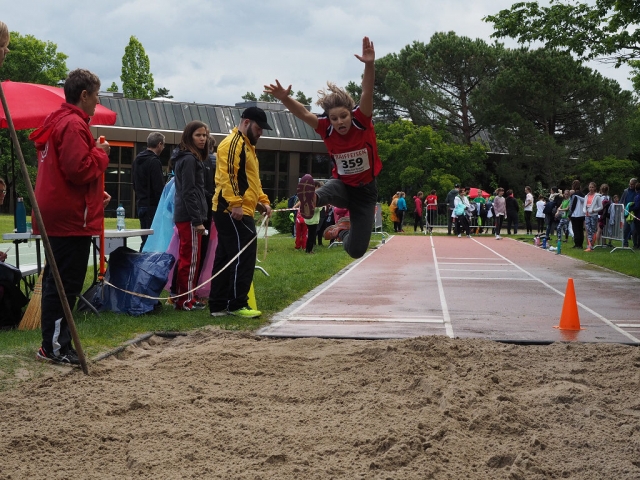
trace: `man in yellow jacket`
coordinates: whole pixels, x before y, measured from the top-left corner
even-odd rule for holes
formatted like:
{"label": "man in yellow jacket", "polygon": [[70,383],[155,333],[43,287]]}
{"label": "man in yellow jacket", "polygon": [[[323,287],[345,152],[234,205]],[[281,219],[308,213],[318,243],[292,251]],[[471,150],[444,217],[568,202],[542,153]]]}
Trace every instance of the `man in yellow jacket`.
{"label": "man in yellow jacket", "polygon": [[[259,317],[262,313],[248,307],[248,294],[252,283],[257,251],[256,232],[254,218],[255,210],[270,217],[271,211],[268,197],[262,190],[259,174],[259,166],[255,146],[263,131],[272,129],[267,122],[266,114],[261,108],[249,107],[242,113],[240,124],[218,145],[215,179],[216,188],[213,200],[213,218],[218,234],[218,241],[212,273],[215,277],[211,283],[209,306],[212,317],[230,314],[247,318]],[[232,259],[234,260],[228,267],[224,268]]]}

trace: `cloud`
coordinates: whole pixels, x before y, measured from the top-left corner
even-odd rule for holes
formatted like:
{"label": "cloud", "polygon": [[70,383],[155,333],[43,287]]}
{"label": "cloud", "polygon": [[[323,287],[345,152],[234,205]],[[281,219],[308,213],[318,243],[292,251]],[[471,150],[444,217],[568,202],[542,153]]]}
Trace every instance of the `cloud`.
{"label": "cloud", "polygon": [[[316,92],[329,80],[341,85],[360,80],[363,66],[353,55],[360,52],[362,36],[368,35],[374,42],[378,57],[397,52],[415,40],[427,42],[436,31],[451,31],[473,38],[481,38],[491,43],[492,26],[481,19],[511,6],[512,0],[450,0],[445,2],[432,0],[366,0],[310,2],[291,0],[273,0],[266,2],[239,0],[234,2],[182,0],[108,0],[84,2],[80,8],[74,0],[24,0],[3,5],[3,21],[14,31],[56,43],[59,51],[68,55],[68,68],[87,68],[99,75],[105,88],[115,81],[119,86],[122,56],[131,36],[137,36],[149,57],[156,87],[168,88],[176,100],[229,105],[239,102],[248,90],[260,95],[263,85],[277,78],[316,99]],[[628,68],[615,69],[592,61],[589,66],[618,81],[624,88],[631,89]],[[504,39],[505,46],[517,46],[513,40]]]}

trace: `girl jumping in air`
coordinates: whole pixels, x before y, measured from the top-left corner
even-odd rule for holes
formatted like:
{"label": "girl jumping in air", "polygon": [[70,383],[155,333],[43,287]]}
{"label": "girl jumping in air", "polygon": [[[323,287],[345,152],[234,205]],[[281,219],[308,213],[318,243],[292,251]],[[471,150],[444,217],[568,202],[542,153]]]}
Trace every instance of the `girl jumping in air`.
{"label": "girl jumping in air", "polygon": [[356,105],[349,93],[333,84],[328,82],[328,91],[320,91],[317,103],[325,112],[319,116],[311,113],[300,103],[289,96],[292,87],[284,88],[277,79],[275,84],[265,85],[265,91],[278,99],[297,117],[306,123],[321,136],[333,161],[332,178],[316,191],[312,176],[307,174],[302,177],[297,188],[301,215],[305,218],[312,218],[315,207],[331,204],[336,207],[347,208],[350,214],[325,231],[325,239],[334,240],[339,238],[348,254],[354,258],[359,258],[367,251],[373,228],[375,207],[377,199],[377,187],[376,178],[383,165],[378,155],[375,132],[372,124],[375,50],[373,43],[365,36],[362,43],[362,55],[355,55],[364,65],[360,104]]}

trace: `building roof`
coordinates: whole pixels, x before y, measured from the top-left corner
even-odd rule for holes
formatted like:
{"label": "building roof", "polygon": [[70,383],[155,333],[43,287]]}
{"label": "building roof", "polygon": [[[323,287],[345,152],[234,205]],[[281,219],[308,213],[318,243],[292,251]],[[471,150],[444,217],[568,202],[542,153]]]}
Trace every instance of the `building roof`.
{"label": "building roof", "polygon": [[[100,92],[100,103],[117,113],[116,127],[166,131],[183,131],[186,124],[194,120],[199,120],[207,124],[213,134],[221,134],[225,136],[240,122],[240,116],[243,110],[248,106],[247,102],[237,106],[227,106],[168,101],[130,99],[111,94]],[[269,123],[274,130],[264,130],[262,136],[272,138],[321,141],[320,137],[313,129],[286,110],[281,110],[283,105],[274,105],[278,110],[264,108],[267,102],[258,102],[257,105],[264,109]]]}

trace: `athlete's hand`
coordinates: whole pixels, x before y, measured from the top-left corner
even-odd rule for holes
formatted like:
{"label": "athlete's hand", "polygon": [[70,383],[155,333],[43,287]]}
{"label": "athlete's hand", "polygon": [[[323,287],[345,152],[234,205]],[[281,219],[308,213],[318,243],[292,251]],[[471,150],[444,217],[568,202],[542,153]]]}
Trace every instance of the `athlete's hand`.
{"label": "athlete's hand", "polygon": [[272,95],[276,98],[281,101],[289,96],[291,89],[291,84],[286,90],[276,78],[276,84],[264,85],[264,92]]}
{"label": "athlete's hand", "polygon": [[369,38],[365,36],[363,39],[362,50],[362,55],[360,56],[356,54],[355,55],[361,62],[366,63],[373,63],[375,60],[375,51],[373,42],[371,42]]}
{"label": "athlete's hand", "polygon": [[265,215],[266,217],[270,217],[271,215],[271,208],[269,204],[257,204],[256,208],[260,213]]}
{"label": "athlete's hand", "polygon": [[238,221],[242,220],[244,214],[241,206],[239,207],[233,207],[231,211],[231,216],[234,220],[238,220]]}

